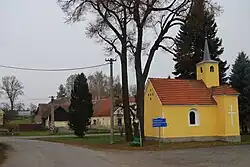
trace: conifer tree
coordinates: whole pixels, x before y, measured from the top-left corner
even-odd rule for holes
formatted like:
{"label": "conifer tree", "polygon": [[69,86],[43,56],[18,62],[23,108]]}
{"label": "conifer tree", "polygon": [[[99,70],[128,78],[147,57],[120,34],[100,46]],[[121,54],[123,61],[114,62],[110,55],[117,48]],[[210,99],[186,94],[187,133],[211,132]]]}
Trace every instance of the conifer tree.
{"label": "conifer tree", "polygon": [[247,111],[247,104],[250,98],[250,96],[249,98],[250,92],[248,88],[250,85],[250,78],[249,74],[250,66],[250,61],[245,52],[240,52],[233,65],[232,66],[232,70],[229,78],[231,86],[234,88],[240,93],[239,98],[239,108],[241,113],[243,113]]}
{"label": "conifer tree", "polygon": [[249,122],[249,117],[247,116],[250,111],[250,61],[248,57],[245,52],[240,52],[233,65],[232,66],[232,70],[229,78],[231,86],[236,89],[240,94],[238,98],[239,104],[240,120],[240,124],[243,132],[247,132],[248,130],[246,122]]}
{"label": "conifer tree", "polygon": [[83,137],[85,133],[87,130],[88,125],[90,125],[90,118],[92,117],[93,111],[92,96],[89,90],[86,76],[82,73],[78,75],[77,76],[74,82],[73,90],[71,90],[71,104],[69,108],[69,126],[74,132],[76,136]]}
{"label": "conifer tree", "polygon": [[222,46],[222,40],[216,36],[217,34],[217,25],[215,21],[215,17],[213,13],[206,9],[203,4],[203,9],[195,10],[197,7],[192,10],[191,14],[187,18],[185,24],[181,26],[180,30],[176,38],[174,59],[173,59],[176,63],[174,67],[176,69],[173,73],[177,78],[190,79],[196,79],[196,64],[201,61],[203,57],[205,37],[207,38],[208,42],[211,59],[214,60],[219,61],[219,71],[220,83],[224,83],[227,81],[226,72],[230,66],[227,66],[227,62],[220,59],[220,55],[223,53],[224,49]]}

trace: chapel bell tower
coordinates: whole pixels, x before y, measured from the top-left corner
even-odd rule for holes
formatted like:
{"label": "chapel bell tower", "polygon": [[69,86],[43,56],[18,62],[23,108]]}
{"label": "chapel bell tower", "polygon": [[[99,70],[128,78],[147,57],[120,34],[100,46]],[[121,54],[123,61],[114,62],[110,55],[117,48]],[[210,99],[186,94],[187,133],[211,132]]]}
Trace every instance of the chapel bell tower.
{"label": "chapel bell tower", "polygon": [[204,51],[203,60],[196,65],[197,80],[203,80],[203,81],[209,89],[210,88],[214,86],[219,86],[219,65],[218,67],[219,62],[217,61],[211,60],[207,39],[206,37],[204,47]]}

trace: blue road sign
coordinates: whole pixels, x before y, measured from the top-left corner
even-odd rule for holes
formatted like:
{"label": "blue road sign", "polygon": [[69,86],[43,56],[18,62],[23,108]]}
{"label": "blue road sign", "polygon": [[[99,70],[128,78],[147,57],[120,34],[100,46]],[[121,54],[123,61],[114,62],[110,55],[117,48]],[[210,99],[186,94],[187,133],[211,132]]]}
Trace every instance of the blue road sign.
{"label": "blue road sign", "polygon": [[154,118],[152,121],[152,126],[155,127],[167,127],[167,125],[166,118]]}

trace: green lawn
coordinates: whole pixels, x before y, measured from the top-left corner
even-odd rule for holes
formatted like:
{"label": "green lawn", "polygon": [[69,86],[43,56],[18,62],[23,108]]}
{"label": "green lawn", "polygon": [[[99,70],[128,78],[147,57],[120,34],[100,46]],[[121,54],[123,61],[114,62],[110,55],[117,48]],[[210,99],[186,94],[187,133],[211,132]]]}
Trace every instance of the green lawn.
{"label": "green lawn", "polygon": [[[22,131],[24,132],[20,131],[19,134],[19,136],[42,136],[53,135],[50,131]],[[86,133],[89,134],[100,134],[109,133],[111,132],[107,129],[91,129]],[[67,133],[63,132],[59,132],[56,134],[55,135],[64,135],[73,134],[73,132],[69,133],[71,132]]]}
{"label": "green lawn", "polygon": [[26,118],[28,117],[24,118],[20,118],[15,120],[12,120],[8,123],[11,124],[17,125],[20,124],[28,124],[32,123],[31,120],[31,118]]}
{"label": "green lawn", "polygon": [[71,133],[59,133],[61,132],[54,134],[53,135],[51,131],[21,131],[20,133],[19,131],[19,136],[42,136],[57,135],[64,135],[73,134]]}
{"label": "green lawn", "polygon": [[[87,133],[88,134],[92,134],[105,133],[110,133],[110,131],[111,130],[102,128],[98,129],[92,128],[88,130]],[[114,130],[114,133],[118,133],[119,131],[118,130]]]}
{"label": "green lawn", "polygon": [[247,142],[248,143],[249,142],[250,144],[250,134],[246,135],[243,135],[241,136],[242,142]]}
{"label": "green lawn", "polygon": [[[101,136],[84,136],[83,138],[75,137],[71,137],[55,138],[51,138],[51,141],[55,141],[62,142],[70,143],[87,144],[101,144],[99,145],[105,144],[105,145],[110,143],[110,136],[108,135],[103,135]],[[118,144],[124,143],[124,138],[119,136],[115,136],[114,139],[115,143]],[[49,138],[45,139],[47,138],[44,139],[46,140]]]}
{"label": "green lawn", "polygon": [[51,132],[47,131],[22,131],[24,132],[19,132],[19,136],[44,136],[51,135]]}
{"label": "green lawn", "polygon": [[129,146],[129,144],[124,141],[124,137],[116,136],[115,137],[115,144],[110,145],[110,136],[86,136],[82,138],[73,137],[53,138],[45,138],[35,139],[38,140],[62,143],[71,145],[87,147],[95,149],[105,149],[126,150],[148,150],[152,151],[159,150],[182,149],[191,148],[204,148],[220,146],[230,146],[237,145],[250,144],[250,135],[244,135],[246,136],[242,136],[242,142],[240,143],[231,143],[219,141],[209,142],[194,142],[172,143],[161,143],[159,148],[159,143],[156,141],[146,141],[143,148],[137,147],[133,147]]}

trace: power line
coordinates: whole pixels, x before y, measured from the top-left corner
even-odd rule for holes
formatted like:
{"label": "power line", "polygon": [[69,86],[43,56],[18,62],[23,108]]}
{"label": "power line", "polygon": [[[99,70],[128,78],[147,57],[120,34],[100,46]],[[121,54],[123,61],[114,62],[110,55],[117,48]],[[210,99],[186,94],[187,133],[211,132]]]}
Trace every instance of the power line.
{"label": "power line", "polygon": [[17,70],[34,71],[38,71],[49,72],[55,72],[70,71],[81,70],[95,68],[107,65],[110,63],[104,63],[102,64],[96,65],[83,67],[71,68],[54,69],[42,69],[34,68],[18,67],[14,66],[0,65],[0,69],[1,68],[16,69]]}

